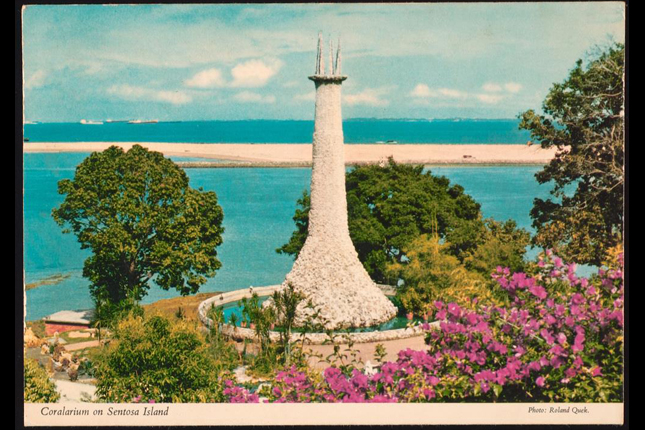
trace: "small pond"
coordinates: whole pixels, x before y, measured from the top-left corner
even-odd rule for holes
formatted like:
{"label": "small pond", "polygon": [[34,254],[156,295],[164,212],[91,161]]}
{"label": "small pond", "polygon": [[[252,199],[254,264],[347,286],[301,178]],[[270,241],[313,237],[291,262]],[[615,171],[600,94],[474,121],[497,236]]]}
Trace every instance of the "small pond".
{"label": "small pond", "polygon": [[[375,326],[342,330],[344,332],[355,333],[393,330],[406,328],[410,323],[417,324],[424,322],[419,318],[415,318],[412,320],[408,320],[404,314],[399,311],[399,314],[392,319],[379,325]],[[236,326],[240,327],[240,323],[242,322],[242,306],[237,302],[231,302],[218,307],[223,309],[224,317],[224,321],[228,324],[230,324],[231,315],[236,315]],[[270,296],[259,297],[260,304],[267,300]],[[276,327],[273,331],[281,331],[280,327]],[[393,297],[388,298],[394,303]],[[297,327],[294,331],[298,332]]]}

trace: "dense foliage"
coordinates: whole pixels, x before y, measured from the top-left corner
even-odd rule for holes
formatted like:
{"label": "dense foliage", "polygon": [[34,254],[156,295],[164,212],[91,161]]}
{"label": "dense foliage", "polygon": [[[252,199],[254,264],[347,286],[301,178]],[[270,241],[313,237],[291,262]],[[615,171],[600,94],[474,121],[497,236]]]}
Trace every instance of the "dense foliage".
{"label": "dense foliage", "polygon": [[33,359],[24,359],[24,402],[29,403],[52,403],[57,402],[60,398],[60,394],[56,391],[56,386],[53,382],[49,380],[46,369]]}
{"label": "dense foliage", "polygon": [[429,315],[432,302],[437,300],[450,301],[469,308],[486,304],[500,303],[494,297],[489,280],[491,274],[487,277],[475,271],[470,271],[454,256],[447,252],[449,245],[440,243],[437,236],[422,235],[404,249],[409,260],[404,263],[394,263],[388,267],[388,274],[395,276],[401,280],[401,284],[397,290],[397,297],[406,312],[411,312],[417,315]]}
{"label": "dense foliage", "polygon": [[554,199],[536,199],[531,213],[537,233],[533,244],[551,249],[572,262],[599,265],[608,249],[622,242],[623,229],[624,147],[624,92],[623,88],[625,51],[623,44],[616,44],[596,54],[585,65],[580,59],[564,82],[553,85],[542,106],[543,115],[530,110],[520,115],[521,121],[520,127],[531,132],[532,139],[540,143],[543,148],[557,148],[556,157],[535,176],[539,183],[553,183],[552,195]]}
{"label": "dense foliage", "polygon": [[219,376],[227,374],[227,368],[213,358],[211,348],[206,342],[194,324],[183,320],[170,321],[162,317],[157,316],[146,319],[132,316],[120,321],[115,327],[112,339],[108,345],[97,352],[92,361],[94,374],[97,379],[96,394],[101,401],[108,402],[217,402],[223,400],[223,386]]}
{"label": "dense foliage", "polygon": [[492,401],[515,402],[553,401],[562,402],[617,402],[623,399],[623,314],[624,298],[622,253],[610,268],[599,270],[598,275],[589,279],[576,277],[574,265],[565,265],[561,259],[549,253],[536,267],[533,276],[523,273],[512,273],[506,268],[498,268],[494,277],[500,289],[508,296],[509,304],[505,306],[487,306],[478,312],[465,309],[454,303],[434,302],[433,311],[438,327],[426,323],[428,351],[402,350],[395,362],[384,362],[378,369],[329,367],[321,375],[309,369],[293,366],[277,373],[271,382],[258,393],[251,393],[227,380],[225,394],[230,402],[259,402],[262,395],[269,402],[488,402]]}
{"label": "dense foliage", "polygon": [[[424,172],[424,167],[399,164],[390,159],[385,166],[374,165],[356,166],[346,174],[346,187],[349,229],[351,238],[361,261],[370,275],[376,282],[395,284],[397,279],[387,274],[387,265],[406,261],[406,252],[411,242],[421,235],[436,232],[441,239],[450,242],[449,252],[461,261],[471,257],[480,244],[489,243],[489,248],[496,248],[489,242],[494,238],[509,248],[497,247],[498,257],[514,258],[513,267],[520,263],[529,237],[512,223],[502,225],[490,220],[482,220],[479,204],[466,194],[460,185],[453,184],[445,177],[432,175],[430,171]],[[306,190],[299,200],[294,219],[296,228],[289,242],[276,251],[296,256],[304,244],[307,234],[310,198]],[[487,266],[483,271],[501,264],[507,264],[506,260],[486,261]],[[509,244],[512,235],[514,240]]]}
{"label": "dense foliage", "polygon": [[165,290],[175,288],[183,295],[197,292],[199,288],[221,265],[216,256],[216,247],[222,243],[222,225],[223,214],[215,193],[192,189],[184,171],[160,153],[150,151],[136,144],[128,152],[114,146],[102,152],[94,152],[77,167],[73,180],[63,180],[58,183],[59,193],[65,195],[63,203],[51,212],[57,223],[77,236],[82,248],[91,250],[92,254],[84,263],[83,276],[90,280],[90,289],[97,308],[97,316],[108,319],[118,309],[132,307],[146,294],[151,280]]}

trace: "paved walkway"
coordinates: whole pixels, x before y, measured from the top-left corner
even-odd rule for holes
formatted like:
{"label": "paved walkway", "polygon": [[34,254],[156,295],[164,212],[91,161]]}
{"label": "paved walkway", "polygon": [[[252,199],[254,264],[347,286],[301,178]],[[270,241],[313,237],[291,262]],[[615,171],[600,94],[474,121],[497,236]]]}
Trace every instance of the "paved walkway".
{"label": "paved walkway", "polygon": [[[382,344],[386,351],[384,361],[396,361],[399,350],[404,350],[408,348],[415,350],[426,350],[427,346],[424,341],[424,335],[408,338],[381,342],[361,343],[354,344],[352,349],[356,351],[357,356],[363,363],[370,362],[376,365],[375,353],[377,344]],[[333,345],[306,345],[304,350],[322,356],[323,359],[333,353]],[[309,361],[310,366],[322,370],[330,365],[325,362],[320,362],[320,358],[312,357]],[[253,354],[257,353],[257,347],[255,343],[249,343],[246,351]],[[340,344],[341,352],[348,355],[347,363],[353,358],[346,352],[347,344]],[[235,344],[239,352],[243,347],[243,343],[239,342]]]}
{"label": "paved walkway", "polygon": [[72,344],[68,344],[64,345],[64,349],[69,352],[74,351],[81,350],[86,348],[97,347],[99,346],[99,340],[93,340],[91,341],[74,343]]}
{"label": "paved walkway", "polygon": [[[375,353],[377,344],[382,344],[387,352],[384,361],[396,361],[399,350],[404,350],[408,348],[415,350],[426,350],[427,346],[424,341],[424,336],[417,336],[410,338],[379,342],[354,344],[352,349],[357,352],[357,358],[359,358],[365,363],[369,360],[372,364],[376,364]],[[318,354],[322,354],[323,359],[333,353],[333,345],[308,345],[304,349]],[[330,365],[324,362],[320,363],[318,359],[312,358],[309,365],[322,370]],[[346,353],[347,345],[340,345],[342,353]],[[348,362],[353,358],[348,354]]]}
{"label": "paved walkway", "polygon": [[94,398],[95,391],[96,389],[94,385],[88,383],[74,382],[62,380],[52,380],[56,383],[57,390],[61,395],[59,402],[62,403],[78,403],[89,400]]}

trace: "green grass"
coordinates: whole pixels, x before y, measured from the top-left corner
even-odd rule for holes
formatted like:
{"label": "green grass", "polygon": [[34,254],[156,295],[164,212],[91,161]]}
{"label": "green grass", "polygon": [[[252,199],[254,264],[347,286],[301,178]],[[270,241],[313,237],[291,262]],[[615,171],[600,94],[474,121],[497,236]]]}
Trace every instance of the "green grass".
{"label": "green grass", "polygon": [[65,340],[66,344],[72,344],[86,342],[92,341],[98,339],[96,337],[74,338],[73,338],[68,335],[72,332],[64,332],[59,334],[59,338]]}
{"label": "green grass", "polygon": [[160,315],[172,320],[177,314],[180,308],[183,316],[186,320],[198,322],[197,310],[200,303],[209,298],[222,293],[220,292],[210,292],[208,293],[200,293],[193,295],[160,300],[156,302],[142,306],[146,314],[151,315]]}
{"label": "green grass", "polygon": [[45,322],[41,320],[38,320],[34,321],[26,321],[26,327],[31,329],[34,334],[41,339],[46,337],[45,328]]}

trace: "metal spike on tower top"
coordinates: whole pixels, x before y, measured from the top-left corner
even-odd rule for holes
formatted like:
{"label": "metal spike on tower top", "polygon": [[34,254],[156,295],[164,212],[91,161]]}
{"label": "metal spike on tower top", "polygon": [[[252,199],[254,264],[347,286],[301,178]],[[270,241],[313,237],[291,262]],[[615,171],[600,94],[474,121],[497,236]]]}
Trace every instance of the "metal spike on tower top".
{"label": "metal spike on tower top", "polygon": [[319,75],[323,74],[324,67],[323,60],[322,49],[323,51],[322,40],[322,32],[319,32],[318,44],[317,51],[316,64],[315,75]]}
{"label": "metal spike on tower top", "polygon": [[339,36],[338,41],[337,50],[336,54],[336,58],[334,74],[336,75],[340,75],[341,73],[341,40]]}
{"label": "metal spike on tower top", "polygon": [[[340,83],[347,79],[347,76],[341,75],[341,58],[340,37],[339,37],[336,51],[334,51],[333,41],[330,35],[329,40],[329,53],[325,52],[324,40],[322,36],[322,32],[319,32],[316,60],[315,71],[313,75],[308,77],[311,80],[322,83]],[[328,68],[326,66],[324,57],[328,55],[329,59]]]}
{"label": "metal spike on tower top", "polygon": [[333,54],[333,46],[331,36],[329,38],[329,75],[334,75],[334,71]]}

